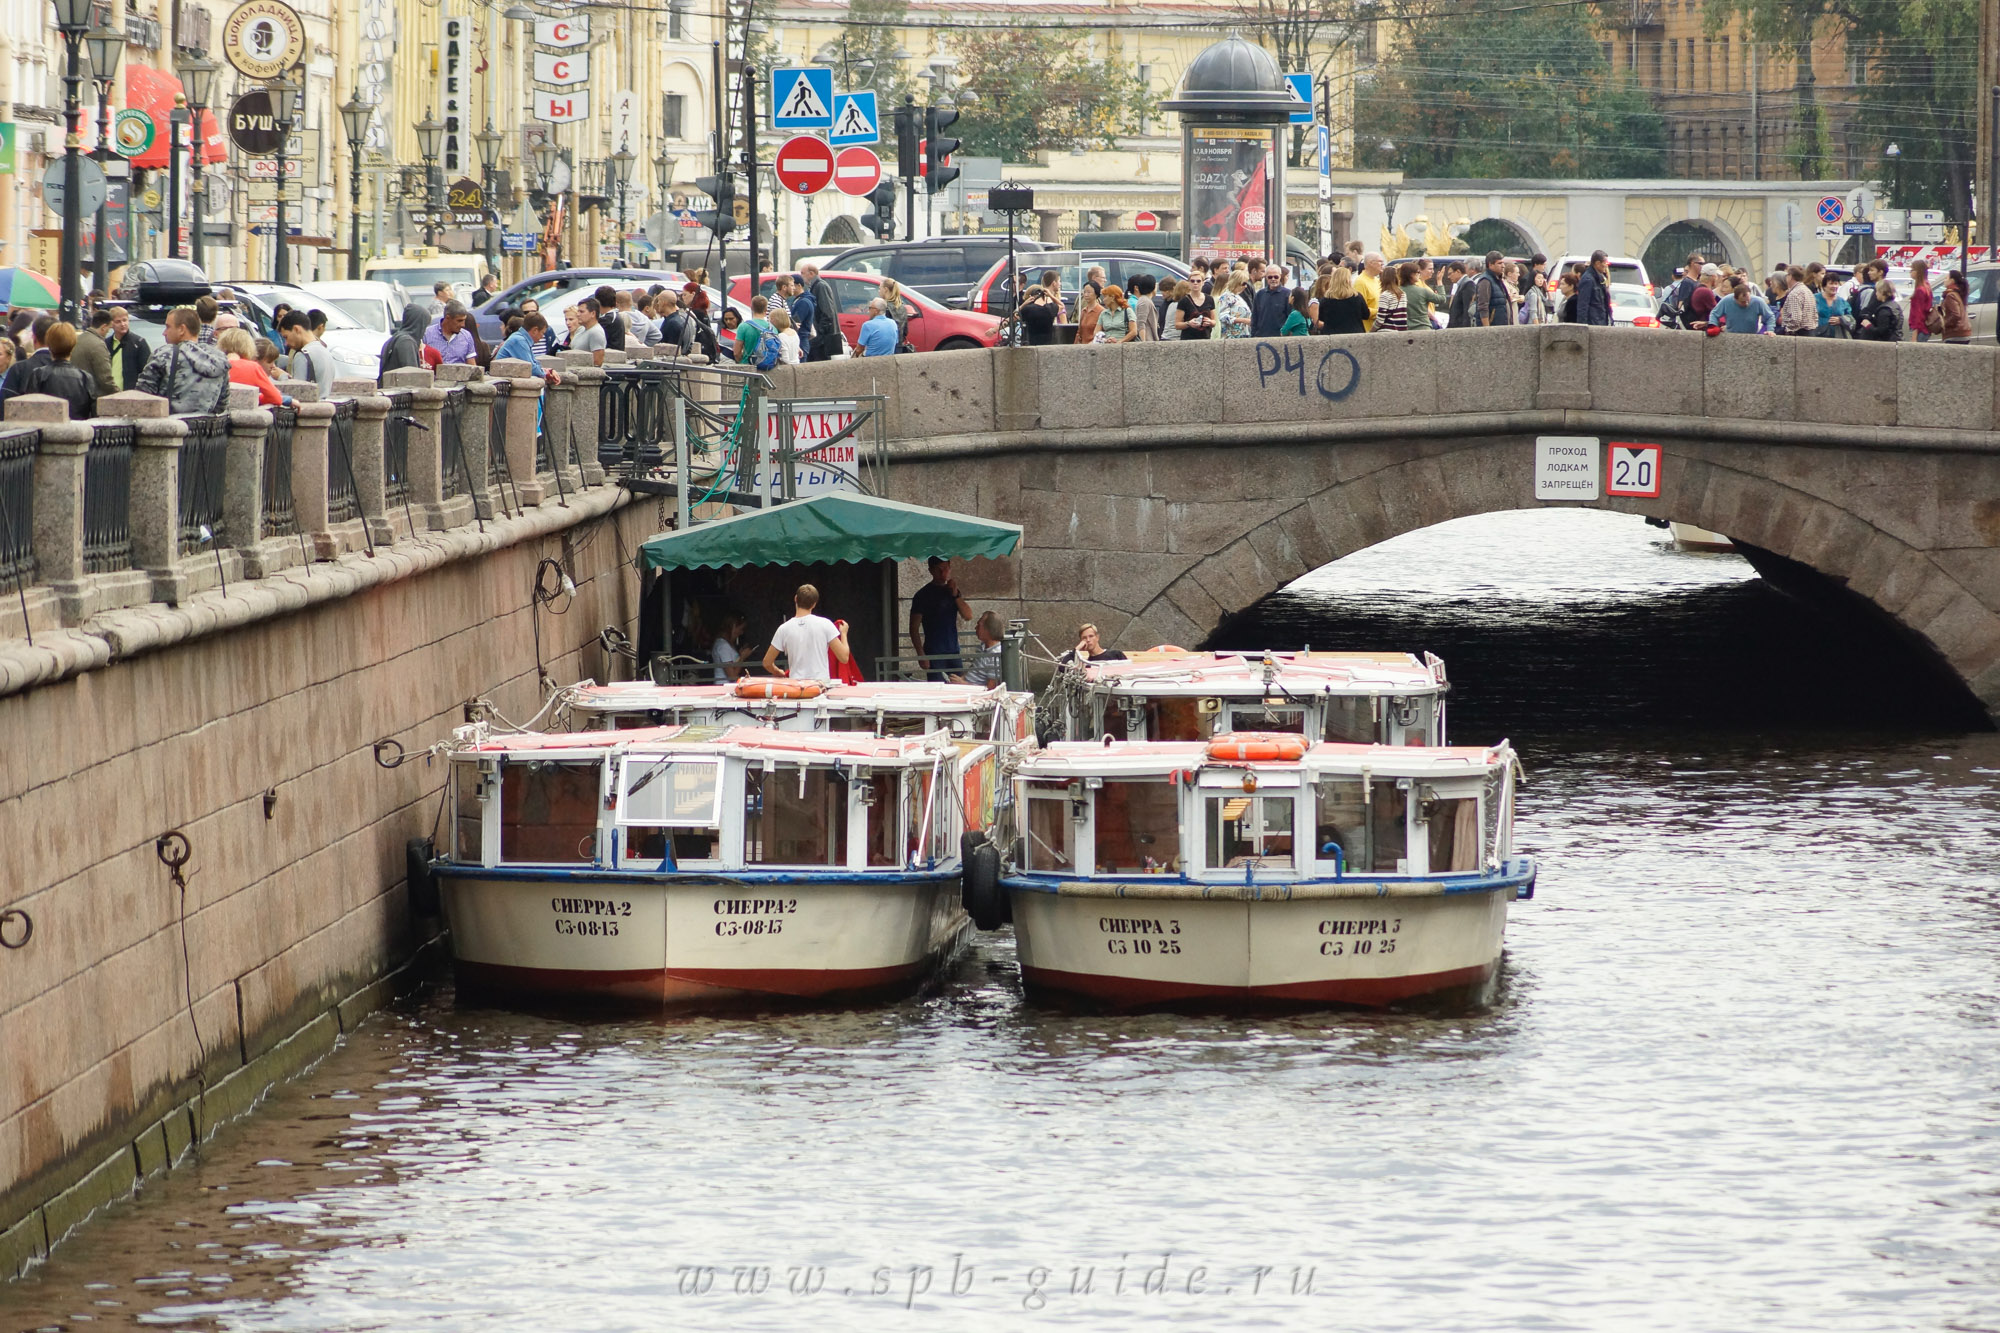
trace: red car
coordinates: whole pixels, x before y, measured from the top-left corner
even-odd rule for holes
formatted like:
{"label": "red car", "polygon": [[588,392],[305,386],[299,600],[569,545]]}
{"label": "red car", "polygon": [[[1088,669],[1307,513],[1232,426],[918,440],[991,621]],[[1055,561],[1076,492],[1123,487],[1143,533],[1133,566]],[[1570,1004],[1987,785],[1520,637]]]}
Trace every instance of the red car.
{"label": "red car", "polygon": [[[905,287],[902,296],[911,309],[908,338],[918,352],[970,349],[999,346],[1001,319],[990,315],[954,310]],[[878,295],[882,277],[862,272],[822,271],[820,277],[831,284],[840,306],[839,321],[844,336],[850,345],[858,344],[860,326],[868,317],[868,303]],[[749,274],[731,279],[731,297],[748,304],[753,293]],[[755,293],[769,296],[779,275],[774,273],[760,275]]]}

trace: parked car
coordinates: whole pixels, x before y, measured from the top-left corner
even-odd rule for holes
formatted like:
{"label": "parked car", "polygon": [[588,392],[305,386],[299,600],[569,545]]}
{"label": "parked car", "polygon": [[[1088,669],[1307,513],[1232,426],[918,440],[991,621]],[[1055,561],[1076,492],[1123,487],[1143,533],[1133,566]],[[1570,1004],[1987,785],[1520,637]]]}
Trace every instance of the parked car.
{"label": "parked car", "polygon": [[1967,273],[1969,289],[1968,310],[1973,326],[1973,342],[1979,345],[1993,344],[2000,335],[2000,264],[1988,263],[1968,266]]}
{"label": "parked car", "polygon": [[[882,242],[848,248],[818,267],[822,269],[894,278],[905,290],[919,292],[944,305],[956,305],[997,261],[1004,264],[1008,249],[1007,236],[943,236],[919,241]],[[1041,242],[1015,240],[1016,253],[1051,250],[1055,247]]]}
{"label": "parked car", "polygon": [[1657,307],[1650,289],[1635,284],[1614,282],[1610,286],[1613,325],[1621,327],[1652,328],[1662,327],[1656,312]]}
{"label": "parked car", "polygon": [[386,338],[401,318],[408,303],[401,290],[392,284],[378,281],[325,281],[304,284],[304,289],[337,307],[361,325]]}
{"label": "parked car", "polygon": [[[1071,239],[1069,247],[1081,251],[1122,250],[1148,252],[1179,260],[1182,252],[1182,232],[1178,230],[1156,232],[1123,231],[1076,232]],[[1295,274],[1315,272],[1318,258],[1310,247],[1296,237],[1288,235],[1284,238],[1286,264]]]}
{"label": "parked car", "polygon": [[238,297],[236,314],[282,349],[285,345],[275,326],[273,311],[280,302],[298,310],[325,312],[327,322],[321,338],[334,357],[337,376],[375,379],[379,375],[381,347],[387,335],[365,327],[327,299],[298,286],[232,280],[217,285],[231,289]]}
{"label": "parked car", "polygon": [[678,290],[688,280],[678,271],[673,269],[592,267],[551,270],[535,274],[499,291],[472,311],[481,339],[496,344],[502,339],[501,311],[516,309],[526,300],[535,299],[546,316],[546,305],[552,298],[586,287],[591,289],[608,284],[616,288],[649,287],[655,283]]}
{"label": "parked car", "polygon": [[[1104,267],[1109,283],[1128,289],[1132,278],[1145,273],[1157,281],[1178,280],[1189,276],[1192,270],[1180,261],[1157,253],[1144,251],[1084,251],[1068,250],[1016,255],[1016,264],[1026,284],[1033,285],[1051,267],[1061,272],[1061,290],[1067,294],[1078,292],[1086,273],[1093,267]],[[967,298],[966,310],[1003,317],[1011,313],[1017,302],[1008,280],[1005,254],[982,275]]]}
{"label": "parked car", "polygon": [[[919,292],[905,289],[905,296],[912,308],[907,337],[917,351],[963,350],[998,346],[1001,319],[953,309]],[[857,345],[860,326],[868,317],[868,303],[878,295],[883,277],[869,273],[827,269],[819,275],[831,284],[839,304],[839,323],[849,345]],[[731,280],[733,298],[746,304],[752,294],[748,275]],[[769,297],[779,274],[767,274],[760,277],[756,293]]]}

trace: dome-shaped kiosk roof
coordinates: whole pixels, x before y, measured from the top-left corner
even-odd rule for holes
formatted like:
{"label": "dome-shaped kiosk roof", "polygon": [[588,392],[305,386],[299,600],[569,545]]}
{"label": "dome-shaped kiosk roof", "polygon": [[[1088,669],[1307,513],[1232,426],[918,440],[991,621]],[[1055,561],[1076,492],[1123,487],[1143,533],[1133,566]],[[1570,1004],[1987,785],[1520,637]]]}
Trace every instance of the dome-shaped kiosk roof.
{"label": "dome-shaped kiosk roof", "polygon": [[1215,114],[1225,118],[1288,119],[1291,111],[1299,105],[1269,52],[1233,33],[1205,50],[1190,64],[1177,97],[1162,103],[1163,109],[1200,117]]}

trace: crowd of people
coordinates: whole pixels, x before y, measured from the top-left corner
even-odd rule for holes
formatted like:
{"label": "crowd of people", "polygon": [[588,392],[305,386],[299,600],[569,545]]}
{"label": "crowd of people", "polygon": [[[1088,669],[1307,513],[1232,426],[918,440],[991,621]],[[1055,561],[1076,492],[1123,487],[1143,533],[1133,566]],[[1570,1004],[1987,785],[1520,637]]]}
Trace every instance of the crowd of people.
{"label": "crowd of people", "polygon": [[[1073,303],[1064,294],[1059,269],[1034,275],[1013,315],[1023,345],[1054,345],[1059,326],[1072,326],[1077,344],[1303,336],[1562,323],[1608,326],[1614,324],[1611,261],[1603,249],[1555,274],[1544,254],[1514,260],[1495,250],[1482,257],[1390,261],[1352,241],[1343,255],[1320,260],[1310,279],[1258,257],[1231,262],[1198,255],[1186,279],[1161,281],[1141,273],[1125,288],[1107,281],[1103,267],[1089,268]],[[1965,275],[1950,271],[1935,297],[1922,260],[1910,269],[1915,288],[1905,309],[1884,261],[1870,261],[1846,279],[1817,262],[1778,269],[1761,284],[1745,270],[1711,262],[1697,252],[1676,275],[1653,315],[1661,327],[1719,334],[1727,332],[1899,341],[1909,332],[1919,341],[1970,342]]]}
{"label": "crowd of people", "polygon": [[320,340],[325,314],[277,306],[273,321],[285,343],[284,348],[252,332],[214,296],[202,296],[191,305],[166,312],[158,348],[134,328],[127,306],[100,302],[87,311],[81,328],[49,312],[15,311],[0,338],[0,402],[23,394],[45,394],[65,400],[72,421],[95,417],[98,399],[130,389],[166,397],[173,413],[211,413],[226,410],[231,383],[255,388],[261,406],[292,405],[292,398],[277,388],[278,378],[312,381],[329,397],[336,377],[333,357]]}

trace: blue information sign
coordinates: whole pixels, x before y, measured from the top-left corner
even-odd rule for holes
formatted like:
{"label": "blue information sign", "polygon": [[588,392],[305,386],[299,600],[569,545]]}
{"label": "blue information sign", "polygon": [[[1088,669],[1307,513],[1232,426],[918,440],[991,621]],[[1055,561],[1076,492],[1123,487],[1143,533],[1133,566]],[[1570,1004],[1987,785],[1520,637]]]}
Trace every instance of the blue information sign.
{"label": "blue information sign", "polygon": [[1296,101],[1301,104],[1290,113],[1290,124],[1310,124],[1315,122],[1313,76],[1310,72],[1288,73],[1284,76]]}
{"label": "blue information sign", "polygon": [[830,146],[870,145],[880,142],[880,130],[876,92],[870,91],[842,92],[834,94],[832,119],[828,140]]}
{"label": "blue information sign", "polygon": [[772,125],[780,129],[827,129],[833,124],[833,71],[829,68],[791,68],[773,70],[771,87]]}

